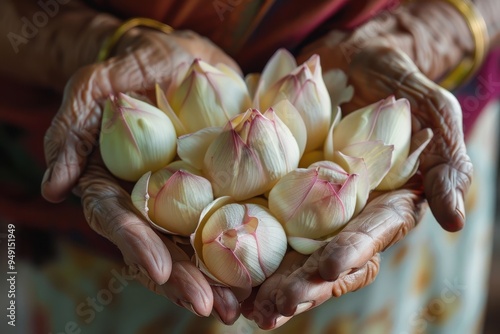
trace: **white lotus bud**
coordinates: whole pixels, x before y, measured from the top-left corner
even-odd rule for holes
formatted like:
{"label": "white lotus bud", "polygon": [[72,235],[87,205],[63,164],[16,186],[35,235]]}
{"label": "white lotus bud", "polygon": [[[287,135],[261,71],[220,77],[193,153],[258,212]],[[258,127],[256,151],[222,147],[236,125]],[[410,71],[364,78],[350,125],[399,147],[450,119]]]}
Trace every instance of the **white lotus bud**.
{"label": "white lotus bud", "polygon": [[221,284],[239,289],[249,294],[251,288],[260,284],[268,277],[274,273],[280,264],[285,254],[287,247],[286,235],[281,225],[265,207],[255,204],[249,204],[233,203],[229,197],[221,197],[207,206],[201,215],[200,222],[195,232],[191,237],[191,242],[194,248],[196,256],[196,262],[202,272],[217,282]]}
{"label": "white lotus bud", "polygon": [[116,96],[111,97],[106,103],[103,114],[100,138],[100,151],[105,164],[112,174],[124,180],[131,181],[137,181],[145,172],[158,170],[172,161],[176,154],[176,133],[173,125],[169,118],[160,110],[149,104],[121,93]]}
{"label": "white lotus bud", "polygon": [[257,88],[254,100],[254,104],[263,110],[273,106],[280,101],[287,98],[299,112],[305,124],[307,131],[307,142],[305,150],[307,152],[320,147],[323,143],[326,137],[331,121],[332,108],[330,97],[323,79],[319,55],[314,55],[307,61],[298,67],[292,55],[284,49],[279,49],[272,57],[266,65],[260,77],[260,82]]}
{"label": "white lotus bud", "polygon": [[212,183],[215,197],[228,195],[237,200],[244,200],[266,193],[284,175],[297,167],[300,156],[298,144],[291,132],[271,108],[263,114],[254,109],[250,109],[245,113],[237,116],[222,129],[207,128],[192,134],[180,137],[178,153],[181,159],[202,170],[204,174]]}
{"label": "white lotus bud", "polygon": [[134,205],[154,227],[166,233],[187,236],[194,232],[198,223],[201,212],[214,199],[210,182],[201,176],[199,176],[199,172],[182,161],[177,161],[153,173],[149,172],[142,176],[136,184],[131,194],[132,200]]}
{"label": "white lotus bud", "polygon": [[[287,235],[289,244],[296,250],[304,254],[309,254],[313,252],[324,244],[324,240],[344,227],[354,215],[359,195],[365,202],[368,195],[368,189],[361,189],[358,185],[359,175],[346,173],[341,167],[331,161],[324,161],[313,164],[308,169],[297,169],[287,174],[274,186],[269,195],[269,209],[283,225]],[[363,190],[363,194],[357,193]]]}
{"label": "white lotus bud", "polygon": [[159,107],[173,120],[179,135],[195,132],[204,128],[222,126],[235,116],[243,112],[251,106],[251,100],[244,79],[227,65],[220,64],[215,67],[199,59],[195,59],[185,74],[179,75],[179,79],[170,86],[166,97],[161,89],[156,90]]}
{"label": "white lotus bud", "polygon": [[411,111],[408,100],[404,99],[397,100],[392,96],[386,99],[360,109],[344,117],[337,126],[331,128],[324,147],[325,158],[335,161],[335,151],[339,151],[346,155],[365,159],[371,179],[371,189],[387,190],[400,187],[415,173],[418,167],[418,157],[432,137],[431,129],[426,129],[416,137],[417,142],[412,143]]}

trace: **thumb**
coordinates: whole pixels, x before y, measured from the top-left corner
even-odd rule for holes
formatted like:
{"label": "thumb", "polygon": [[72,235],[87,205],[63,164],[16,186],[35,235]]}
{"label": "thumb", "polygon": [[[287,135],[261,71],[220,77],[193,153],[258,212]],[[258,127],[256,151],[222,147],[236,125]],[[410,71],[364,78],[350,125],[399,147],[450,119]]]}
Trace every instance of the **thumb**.
{"label": "thumb", "polygon": [[467,154],[463,136],[461,107],[455,97],[422,74],[409,57],[399,50],[383,47],[374,47],[365,49],[354,58],[351,68],[351,77],[356,93],[354,106],[366,105],[366,102],[374,102],[393,94],[397,98],[407,98],[411,105],[413,119],[412,124],[414,132],[426,128],[432,129],[434,135],[431,141],[420,157],[420,170],[424,177],[424,186],[425,194],[432,212],[436,219],[445,230],[456,231],[462,228],[465,220],[464,197],[470,185],[472,173],[472,164]]}
{"label": "thumb", "polygon": [[473,167],[470,159],[467,154],[463,136],[461,120],[461,108],[457,100],[452,94],[436,85],[434,85],[437,98],[430,100],[428,108],[434,113],[426,112],[436,120],[432,123],[439,124],[433,128],[434,136],[422,156],[421,167],[424,177],[424,188],[432,213],[444,229],[451,232],[462,229],[465,219],[464,197],[468,190],[471,182]]}

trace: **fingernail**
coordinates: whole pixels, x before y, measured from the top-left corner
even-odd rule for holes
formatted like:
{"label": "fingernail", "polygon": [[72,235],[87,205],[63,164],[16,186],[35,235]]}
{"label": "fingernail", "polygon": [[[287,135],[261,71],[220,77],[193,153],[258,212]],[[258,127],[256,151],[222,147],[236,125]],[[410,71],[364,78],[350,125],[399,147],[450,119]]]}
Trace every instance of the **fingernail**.
{"label": "fingernail", "polygon": [[297,305],[296,309],[294,313],[294,315],[296,315],[304,312],[310,309],[313,305],[314,304],[310,301],[306,302],[303,302]]}
{"label": "fingernail", "polygon": [[463,198],[460,196],[459,195],[457,199],[457,203],[456,210],[455,208],[456,213],[460,215],[463,221],[465,221],[465,211]]}
{"label": "fingernail", "polygon": [[50,181],[51,170],[52,172],[51,168],[48,168],[45,172],[43,176],[42,182],[42,186],[43,185],[49,181]]}
{"label": "fingernail", "polygon": [[456,208],[456,210],[455,210],[457,214],[461,216],[462,220],[465,221],[465,214],[460,209]]}
{"label": "fingernail", "polygon": [[200,317],[202,317],[202,315],[198,314],[194,309],[193,305],[190,303],[186,301],[181,300],[180,303],[183,307],[189,310],[196,315]]}
{"label": "fingernail", "polygon": [[277,317],[275,323],[275,327],[279,327],[287,321],[290,317],[282,316],[282,315]]}

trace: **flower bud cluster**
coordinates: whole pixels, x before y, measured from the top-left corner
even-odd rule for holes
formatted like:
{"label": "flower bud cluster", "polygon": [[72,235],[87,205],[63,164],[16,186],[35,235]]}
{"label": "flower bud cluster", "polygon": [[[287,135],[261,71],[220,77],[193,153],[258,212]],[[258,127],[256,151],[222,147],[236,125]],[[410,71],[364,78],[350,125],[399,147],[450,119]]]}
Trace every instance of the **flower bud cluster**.
{"label": "flower bud cluster", "polygon": [[[352,87],[346,87],[345,73],[336,71],[323,75],[318,55],[299,65],[288,51],[278,50],[260,74],[250,74],[245,79],[229,67],[222,65],[212,66],[198,59],[178,69],[178,74],[167,89],[156,86],[156,105],[122,94],[110,97],[105,106],[100,141],[103,160],[110,172],[120,179],[136,182],[131,195],[133,204],[151,225],[162,232],[188,238],[194,252],[194,258],[200,270],[218,284],[229,286],[249,294],[252,287],[259,285],[279,267],[288,246],[303,254],[310,254],[325,244],[364,208],[371,190],[389,190],[402,187],[417,170],[419,156],[432,137],[432,131],[426,129],[412,136],[410,105],[407,100],[390,97],[341,117],[340,106],[331,104],[345,102],[352,93]],[[327,87],[324,78],[333,76],[334,86]]]}

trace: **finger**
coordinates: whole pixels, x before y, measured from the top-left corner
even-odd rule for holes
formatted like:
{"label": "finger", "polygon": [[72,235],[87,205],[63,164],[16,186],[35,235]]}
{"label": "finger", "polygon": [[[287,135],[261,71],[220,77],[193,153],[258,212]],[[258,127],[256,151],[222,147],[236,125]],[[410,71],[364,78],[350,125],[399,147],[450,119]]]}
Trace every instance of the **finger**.
{"label": "finger", "polygon": [[[464,197],[470,185],[472,174],[472,165],[470,159],[467,155],[462,130],[462,117],[460,105],[454,96],[424,76],[407,56],[401,52],[388,48],[368,48],[355,57],[352,67],[351,75],[355,89],[359,94],[349,108],[357,107],[368,102],[374,102],[393,94],[398,98],[407,98],[410,102],[414,119],[414,130],[420,130],[427,127],[431,128],[434,133],[433,138],[426,149],[422,154],[420,168],[424,176],[425,193],[434,216],[444,229],[451,231],[456,231],[462,228],[465,220]],[[373,89],[359,89],[368,85]]]}
{"label": "finger", "polygon": [[176,244],[170,239],[165,236],[161,237],[168,249],[173,261],[172,272],[167,282],[161,286],[160,290],[162,294],[179,305],[200,316],[209,316],[212,310],[214,298],[211,286],[206,278],[191,260],[189,256]]}
{"label": "finger", "polygon": [[81,179],[79,185],[81,189],[84,214],[91,228],[114,243],[120,250],[126,263],[137,266],[156,283],[162,284],[169,278],[172,267],[172,262],[169,252],[164,243],[148,224],[137,216],[129,194],[120,188],[101,163],[93,159]]}
{"label": "finger", "polygon": [[305,265],[283,280],[280,285],[281,296],[277,300],[277,304],[278,312],[285,316],[293,316],[304,312],[323,303],[333,297],[339,297],[349,292],[355,291],[368,285],[374,280],[378,273],[379,269],[380,255],[376,254],[364,265],[360,269],[350,273],[346,273],[336,280],[331,282],[322,280],[318,272],[319,256],[311,256]]}
{"label": "finger", "polygon": [[326,245],[319,259],[319,272],[322,279],[329,281],[335,280],[343,273],[352,271],[362,267],[375,255],[401,239],[418,223],[422,209],[423,198],[421,192],[413,190],[402,189],[383,194],[369,202],[362,212],[357,216]]}
{"label": "finger", "polygon": [[267,278],[258,289],[254,296],[254,298],[251,309],[247,304],[243,309],[247,318],[254,321],[261,329],[271,329],[276,327],[287,321],[278,311],[276,305],[276,300],[280,295],[279,287],[282,281],[289,275],[302,266],[307,261],[307,256],[306,256],[293,251],[286,254],[285,257],[279,267],[274,274]]}
{"label": "finger", "polygon": [[245,317],[249,319],[251,319],[252,315],[252,313],[254,310],[254,306],[255,300],[260,288],[269,280],[269,278],[265,281],[259,286],[253,288],[251,294],[246,299],[242,301],[240,306],[241,314]]}
{"label": "finger", "polygon": [[224,324],[229,325],[233,324],[240,316],[240,306],[238,300],[232,291],[228,288],[220,286],[212,286],[213,298],[213,306],[212,315]]}
{"label": "finger", "polygon": [[213,296],[209,284],[199,270],[191,263],[187,261],[174,262],[172,266],[172,272],[167,282],[163,284],[158,284],[146,275],[141,272],[138,276],[138,281],[150,290],[157,294],[167,298],[177,305],[189,311],[198,316],[208,316],[211,312],[213,304]]}
{"label": "finger", "polygon": [[378,253],[373,257],[362,267],[358,270],[352,273],[347,273],[333,282],[324,281],[319,275],[318,271],[319,257],[319,252],[315,255],[310,256],[304,264],[294,271],[292,271],[287,274],[281,273],[280,278],[272,282],[265,290],[274,292],[265,294],[268,299],[264,299],[263,295],[258,297],[255,302],[267,307],[261,308],[261,312],[255,311],[252,315],[252,320],[256,321],[260,328],[268,330],[277,328],[289,321],[292,317],[307,311],[318,306],[333,297],[339,297],[345,293],[355,291],[370,284],[375,278],[379,270],[380,257]]}
{"label": "finger", "polygon": [[424,176],[424,187],[427,200],[434,216],[444,229],[451,232],[461,230],[465,222],[465,213],[464,198],[470,186],[473,170],[472,162],[467,154],[463,136],[461,110],[459,103],[452,94],[436,86],[437,92],[435,98],[427,99],[425,107],[416,110],[422,110],[418,116],[422,119],[430,118],[429,122],[441,125],[433,127],[434,136],[421,157],[421,164],[420,169]]}

